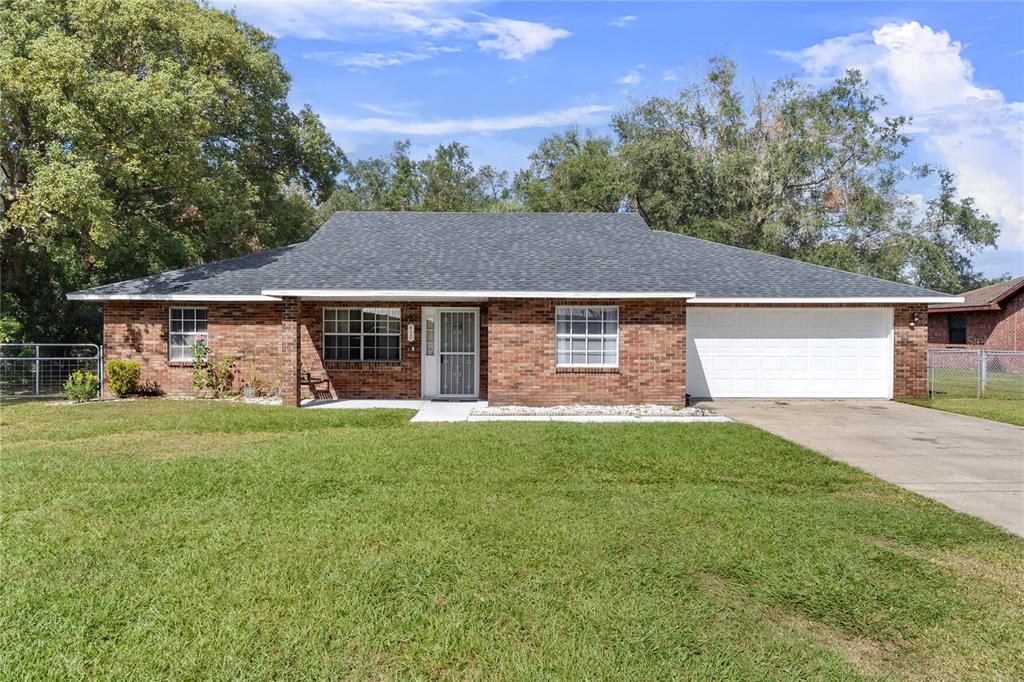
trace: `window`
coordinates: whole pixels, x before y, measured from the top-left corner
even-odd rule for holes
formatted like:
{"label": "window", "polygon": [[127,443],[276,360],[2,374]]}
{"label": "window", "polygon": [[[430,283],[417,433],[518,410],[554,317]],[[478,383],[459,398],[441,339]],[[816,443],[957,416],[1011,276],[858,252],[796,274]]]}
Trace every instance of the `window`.
{"label": "window", "polygon": [[434,318],[431,316],[425,319],[424,341],[425,351],[427,356],[434,356],[435,326]]}
{"label": "window", "polygon": [[324,357],[326,361],[369,362],[396,361],[400,360],[400,345],[401,329],[400,308],[343,308],[339,309],[325,308],[324,313],[323,345]]}
{"label": "window", "polygon": [[172,307],[169,311],[169,331],[168,342],[169,360],[173,362],[182,361],[192,362],[194,353],[193,346],[198,343],[208,344],[208,321],[207,308],[176,308]]}
{"label": "window", "polygon": [[618,308],[613,306],[601,307],[556,307],[556,364],[560,367],[594,366],[601,367],[618,367]]}
{"label": "window", "polygon": [[967,322],[966,315],[960,314],[950,314],[948,320],[949,343],[954,344],[967,344]]}

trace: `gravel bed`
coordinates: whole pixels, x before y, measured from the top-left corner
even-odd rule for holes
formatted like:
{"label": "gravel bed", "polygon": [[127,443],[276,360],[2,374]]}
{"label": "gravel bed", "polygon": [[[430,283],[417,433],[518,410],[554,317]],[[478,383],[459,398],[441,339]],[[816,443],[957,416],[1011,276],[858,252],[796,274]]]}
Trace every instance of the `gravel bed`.
{"label": "gravel bed", "polygon": [[668,416],[681,417],[712,416],[716,414],[708,409],[647,404],[631,405],[588,405],[575,404],[549,407],[509,406],[493,406],[475,409],[471,414],[485,416],[620,416],[641,417],[654,416],[663,417]]}

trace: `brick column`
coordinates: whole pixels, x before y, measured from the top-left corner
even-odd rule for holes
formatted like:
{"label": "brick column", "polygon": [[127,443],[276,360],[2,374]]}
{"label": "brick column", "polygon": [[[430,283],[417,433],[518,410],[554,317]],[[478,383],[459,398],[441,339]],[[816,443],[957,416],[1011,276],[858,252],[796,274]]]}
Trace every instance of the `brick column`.
{"label": "brick column", "polygon": [[894,379],[893,398],[912,397],[927,397],[928,314],[926,305],[896,305],[894,309]]}
{"label": "brick column", "polygon": [[281,344],[281,361],[280,365],[281,377],[281,394],[283,405],[288,406],[298,407],[301,399],[301,391],[299,374],[301,367],[301,302],[298,298],[286,298],[282,299]]}

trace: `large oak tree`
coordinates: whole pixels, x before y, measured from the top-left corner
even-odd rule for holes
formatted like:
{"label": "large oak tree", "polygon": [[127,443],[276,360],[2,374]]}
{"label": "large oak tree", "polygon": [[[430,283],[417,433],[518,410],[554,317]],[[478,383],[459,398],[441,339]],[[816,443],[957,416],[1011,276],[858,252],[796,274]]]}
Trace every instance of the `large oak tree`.
{"label": "large oak tree", "polygon": [[309,107],[295,113],[286,102],[290,81],[266,34],[226,13],[186,0],[9,0],[0,6],[0,272],[6,334],[34,340],[83,339],[96,335],[95,311],[63,301],[66,291],[238,254],[305,238],[313,226],[313,203],[329,197],[344,158]]}

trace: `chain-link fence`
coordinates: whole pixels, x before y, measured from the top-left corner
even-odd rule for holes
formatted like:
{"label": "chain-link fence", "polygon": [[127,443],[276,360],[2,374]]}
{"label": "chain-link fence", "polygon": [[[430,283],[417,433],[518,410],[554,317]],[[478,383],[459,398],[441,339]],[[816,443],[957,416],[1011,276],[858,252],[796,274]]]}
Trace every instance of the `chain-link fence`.
{"label": "chain-link fence", "polygon": [[64,384],[71,373],[78,370],[89,371],[102,378],[103,372],[101,347],[93,344],[0,344],[0,398],[8,399],[14,398],[55,397],[62,395]]}
{"label": "chain-link fence", "polygon": [[962,397],[1010,399],[1024,400],[1024,351],[975,350],[967,349],[929,350],[928,374],[929,394],[934,397]]}

